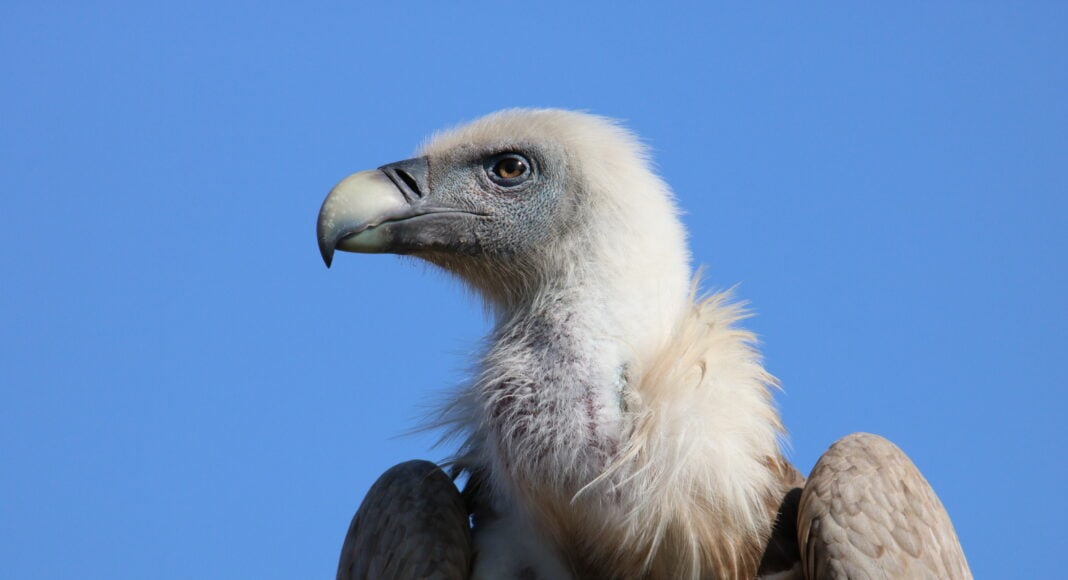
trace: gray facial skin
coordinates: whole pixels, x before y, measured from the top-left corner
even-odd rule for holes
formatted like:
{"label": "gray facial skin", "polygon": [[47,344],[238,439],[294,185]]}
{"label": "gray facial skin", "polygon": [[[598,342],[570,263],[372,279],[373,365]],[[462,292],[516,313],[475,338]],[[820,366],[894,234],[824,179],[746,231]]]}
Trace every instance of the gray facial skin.
{"label": "gray facial skin", "polygon": [[[366,253],[413,254],[441,264],[462,258],[523,259],[569,228],[575,210],[574,195],[567,195],[568,165],[564,149],[556,144],[502,142],[486,147],[456,148],[443,155],[412,159],[352,175],[337,185],[325,199],[318,220],[318,240],[324,260],[329,267],[335,250]],[[494,165],[509,154],[515,154],[528,164],[527,174],[516,180],[494,179]]]}

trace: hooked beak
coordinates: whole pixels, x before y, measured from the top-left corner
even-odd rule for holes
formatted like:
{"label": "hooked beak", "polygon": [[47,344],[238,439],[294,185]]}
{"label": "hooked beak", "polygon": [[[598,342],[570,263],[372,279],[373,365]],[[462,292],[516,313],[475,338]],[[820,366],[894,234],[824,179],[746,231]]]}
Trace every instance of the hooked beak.
{"label": "hooked beak", "polygon": [[429,164],[426,156],[385,165],[376,170],[358,172],[344,179],[331,190],[320,208],[317,226],[317,236],[320,252],[326,266],[330,267],[336,250],[364,253],[409,253],[428,249],[468,244],[472,237],[463,233],[470,228],[469,220],[456,218],[474,215],[471,211],[452,207],[431,199],[429,188]]}
{"label": "hooked beak", "polygon": [[347,177],[334,187],[324,201],[319,213],[317,231],[319,249],[326,266],[330,267],[336,249],[354,252],[376,253],[386,246],[386,242],[377,227],[386,221],[401,216],[408,205],[402,194],[381,170],[370,170],[356,173]]}

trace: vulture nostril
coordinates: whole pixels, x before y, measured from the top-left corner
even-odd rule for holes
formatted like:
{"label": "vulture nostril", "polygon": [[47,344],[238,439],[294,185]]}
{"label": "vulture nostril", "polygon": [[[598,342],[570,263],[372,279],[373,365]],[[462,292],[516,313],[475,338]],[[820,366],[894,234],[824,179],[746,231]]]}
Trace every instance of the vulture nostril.
{"label": "vulture nostril", "polygon": [[400,178],[417,197],[422,198],[424,194],[420,190],[416,180],[407,172],[399,168],[395,170]]}

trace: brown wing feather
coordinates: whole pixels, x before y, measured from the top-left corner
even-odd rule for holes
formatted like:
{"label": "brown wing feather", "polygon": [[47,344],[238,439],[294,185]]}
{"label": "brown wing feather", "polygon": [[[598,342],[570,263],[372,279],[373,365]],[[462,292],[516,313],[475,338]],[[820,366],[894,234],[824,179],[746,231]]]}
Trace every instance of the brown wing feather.
{"label": "brown wing feather", "polygon": [[455,485],[437,465],[427,461],[413,460],[396,466],[385,472],[370,489],[353,519],[343,545],[337,573],[338,580],[434,579],[439,580],[468,579],[471,570],[472,554],[468,511]]}
{"label": "brown wing feather", "polygon": [[798,535],[805,576],[809,580],[831,578],[915,578],[968,579],[971,574],[949,516],[929,484],[903,452],[885,438],[865,433],[856,433],[839,440],[818,461],[804,488],[799,509]]}

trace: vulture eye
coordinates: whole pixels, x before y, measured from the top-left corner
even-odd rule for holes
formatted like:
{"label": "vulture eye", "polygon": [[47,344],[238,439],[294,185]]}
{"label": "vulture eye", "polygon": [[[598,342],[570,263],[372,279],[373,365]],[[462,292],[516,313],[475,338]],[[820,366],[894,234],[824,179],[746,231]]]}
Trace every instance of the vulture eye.
{"label": "vulture eye", "polygon": [[531,175],[530,164],[526,158],[518,154],[512,153],[507,153],[490,158],[486,164],[488,174],[491,180],[500,185],[507,187],[515,186],[529,179]]}

